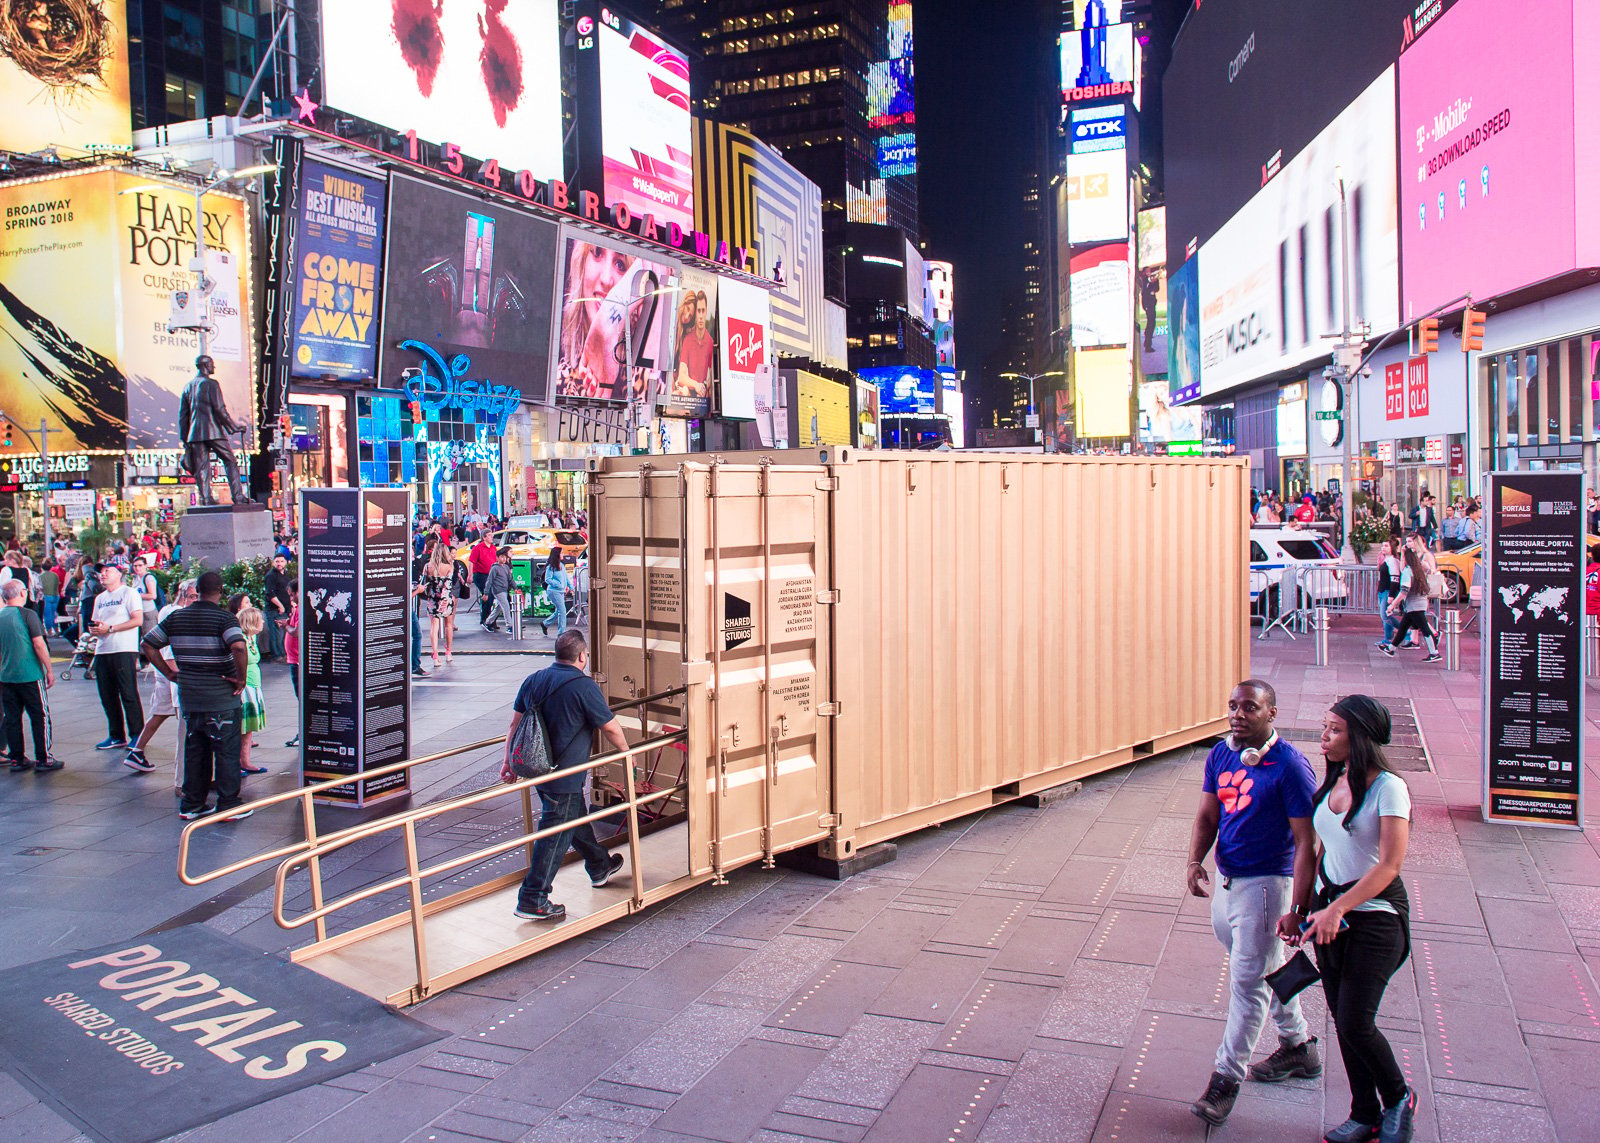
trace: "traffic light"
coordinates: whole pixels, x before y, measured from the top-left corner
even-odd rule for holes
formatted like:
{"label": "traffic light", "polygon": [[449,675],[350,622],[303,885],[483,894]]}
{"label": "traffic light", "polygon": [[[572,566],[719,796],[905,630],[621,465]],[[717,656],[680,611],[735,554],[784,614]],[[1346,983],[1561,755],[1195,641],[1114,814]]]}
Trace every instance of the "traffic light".
{"label": "traffic light", "polygon": [[1485,319],[1484,312],[1469,307],[1464,311],[1461,344],[1463,352],[1481,351],[1484,345]]}
{"label": "traffic light", "polygon": [[7,420],[0,419],[0,433],[3,433],[3,441],[4,447],[8,448],[12,447],[13,439],[11,423]]}
{"label": "traffic light", "polygon": [[1418,324],[1418,353],[1423,354],[1430,354],[1438,350],[1438,335],[1439,323],[1436,317],[1428,317],[1420,320]]}

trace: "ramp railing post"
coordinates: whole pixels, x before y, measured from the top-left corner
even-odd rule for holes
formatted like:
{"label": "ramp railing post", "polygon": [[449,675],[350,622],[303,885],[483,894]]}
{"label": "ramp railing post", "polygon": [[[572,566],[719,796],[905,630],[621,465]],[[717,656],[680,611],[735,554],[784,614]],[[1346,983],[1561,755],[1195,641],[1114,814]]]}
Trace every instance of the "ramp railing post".
{"label": "ramp railing post", "polygon": [[641,843],[639,826],[638,803],[633,756],[623,759],[624,790],[627,802],[629,863],[632,900],[635,908],[643,907],[643,883],[641,869]]}
{"label": "ramp railing post", "polygon": [[[534,791],[530,788],[524,788],[521,792],[521,805],[525,834],[531,835],[535,830],[535,817],[533,809]],[[527,859],[531,868],[536,843],[530,840],[526,846]]]}
{"label": "ramp railing post", "polygon": [[416,826],[415,820],[406,820],[403,826],[414,950],[417,973],[416,997],[419,1001],[428,995],[428,968],[422,882],[417,845]]}
{"label": "ramp railing post", "polygon": [[1329,666],[1329,636],[1331,621],[1328,608],[1324,606],[1317,606],[1312,619],[1314,629],[1316,661],[1318,666]]}
{"label": "ramp railing post", "polygon": [[[306,843],[314,855],[317,851],[318,841],[313,800],[310,790],[305,790],[300,798]],[[313,856],[308,863],[308,873],[310,881],[311,895],[314,910],[320,910],[324,903],[319,858]],[[327,939],[326,920],[319,916],[315,924],[316,940],[320,942]]]}

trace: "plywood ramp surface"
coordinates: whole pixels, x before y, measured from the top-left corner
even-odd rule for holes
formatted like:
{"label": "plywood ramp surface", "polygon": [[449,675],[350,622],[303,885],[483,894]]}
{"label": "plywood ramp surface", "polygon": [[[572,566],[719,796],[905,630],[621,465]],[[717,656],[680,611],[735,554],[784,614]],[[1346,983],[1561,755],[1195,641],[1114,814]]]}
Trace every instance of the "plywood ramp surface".
{"label": "plywood ramp surface", "polygon": [[[593,888],[581,862],[568,863],[558,872],[551,897],[567,907],[567,919],[560,922],[524,921],[513,916],[521,875],[492,891],[468,890],[438,904],[430,903],[425,923],[428,972],[437,990],[465,981],[554,945],[580,932],[625,916],[631,909],[631,870],[626,864],[607,887]],[[385,1001],[405,1004],[423,998],[412,993],[418,980],[412,928],[408,920],[343,946],[335,936],[325,951],[313,946],[298,951],[293,959],[343,985]],[[688,888],[687,826],[679,825],[644,837],[640,844],[646,894],[683,881]],[[629,854],[626,846],[613,852]]]}

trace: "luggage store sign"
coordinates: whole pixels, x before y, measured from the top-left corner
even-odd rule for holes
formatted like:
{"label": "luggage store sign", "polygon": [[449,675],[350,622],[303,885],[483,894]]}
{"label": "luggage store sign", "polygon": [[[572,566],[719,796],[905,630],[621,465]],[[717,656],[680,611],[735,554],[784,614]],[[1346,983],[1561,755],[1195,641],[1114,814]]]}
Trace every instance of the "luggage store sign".
{"label": "luggage store sign", "polygon": [[1486,499],[1490,516],[1485,558],[1487,581],[1483,604],[1483,734],[1484,752],[1483,815],[1486,820],[1582,829],[1582,735],[1585,699],[1582,660],[1584,609],[1584,480],[1582,472],[1508,472],[1488,474]]}

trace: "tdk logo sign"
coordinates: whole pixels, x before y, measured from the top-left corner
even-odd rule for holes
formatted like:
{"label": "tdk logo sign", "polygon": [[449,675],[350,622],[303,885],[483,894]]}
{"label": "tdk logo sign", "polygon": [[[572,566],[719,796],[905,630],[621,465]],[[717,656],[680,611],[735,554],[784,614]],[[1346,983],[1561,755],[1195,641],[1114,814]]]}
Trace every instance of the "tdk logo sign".
{"label": "tdk logo sign", "polygon": [[1073,112],[1070,122],[1071,149],[1075,154],[1120,149],[1126,146],[1126,113],[1121,108],[1113,110],[1097,110],[1093,112]]}

